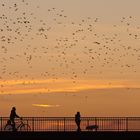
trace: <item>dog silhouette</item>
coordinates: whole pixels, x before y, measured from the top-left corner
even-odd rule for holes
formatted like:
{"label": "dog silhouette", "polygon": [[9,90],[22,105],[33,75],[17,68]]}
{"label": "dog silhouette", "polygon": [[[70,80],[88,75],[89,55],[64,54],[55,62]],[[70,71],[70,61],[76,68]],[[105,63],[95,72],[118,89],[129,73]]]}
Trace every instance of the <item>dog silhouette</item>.
{"label": "dog silhouette", "polygon": [[89,125],[85,128],[88,130],[94,131],[93,130],[97,131],[98,127],[97,125]]}

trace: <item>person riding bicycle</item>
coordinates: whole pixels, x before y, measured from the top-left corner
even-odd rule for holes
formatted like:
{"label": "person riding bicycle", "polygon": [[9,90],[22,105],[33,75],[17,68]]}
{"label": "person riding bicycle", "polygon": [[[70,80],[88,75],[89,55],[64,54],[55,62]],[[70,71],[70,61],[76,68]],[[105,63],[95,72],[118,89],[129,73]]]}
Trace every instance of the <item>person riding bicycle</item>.
{"label": "person riding bicycle", "polygon": [[15,120],[14,122],[15,118],[20,118],[16,113],[16,108],[14,107],[13,106],[10,114],[10,121],[12,122],[13,130],[14,131],[16,131],[15,124]]}

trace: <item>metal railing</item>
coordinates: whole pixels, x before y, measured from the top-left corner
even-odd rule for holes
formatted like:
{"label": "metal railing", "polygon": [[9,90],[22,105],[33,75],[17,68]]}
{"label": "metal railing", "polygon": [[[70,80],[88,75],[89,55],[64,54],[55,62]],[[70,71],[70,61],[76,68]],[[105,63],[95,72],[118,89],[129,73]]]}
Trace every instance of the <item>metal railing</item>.
{"label": "metal railing", "polygon": [[[140,117],[81,117],[81,121],[80,128],[81,126],[81,131],[90,131],[86,129],[87,126],[94,125],[98,126],[98,129],[92,131],[140,131]],[[24,117],[23,120],[24,123],[29,125],[30,126],[30,130],[27,131],[35,131],[33,132],[40,131],[76,131],[77,129],[77,128],[74,117]],[[10,118],[4,117],[0,117],[0,131],[6,131],[4,130],[6,123],[7,125],[7,120]],[[17,121],[18,121],[18,119],[14,120]],[[18,124],[18,122],[15,123]]]}

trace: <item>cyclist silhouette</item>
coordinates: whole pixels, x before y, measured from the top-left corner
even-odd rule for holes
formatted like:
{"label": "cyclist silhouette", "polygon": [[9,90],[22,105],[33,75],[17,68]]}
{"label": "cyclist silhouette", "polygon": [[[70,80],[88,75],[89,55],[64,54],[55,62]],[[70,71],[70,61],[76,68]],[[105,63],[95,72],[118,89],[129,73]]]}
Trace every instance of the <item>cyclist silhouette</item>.
{"label": "cyclist silhouette", "polygon": [[[6,122],[8,123],[4,126],[4,130],[7,131],[30,131],[31,129],[28,123],[24,123],[22,120],[22,117],[19,117],[16,113],[16,108],[14,107],[13,106],[10,114],[10,119]],[[16,126],[15,119],[16,118],[20,118],[20,123],[16,123],[18,124]]]}
{"label": "cyclist silhouette", "polygon": [[14,131],[16,131],[15,124],[15,120],[14,122],[15,118],[20,118],[16,113],[16,108],[14,107],[13,106],[10,114],[10,121],[12,122],[13,130]]}

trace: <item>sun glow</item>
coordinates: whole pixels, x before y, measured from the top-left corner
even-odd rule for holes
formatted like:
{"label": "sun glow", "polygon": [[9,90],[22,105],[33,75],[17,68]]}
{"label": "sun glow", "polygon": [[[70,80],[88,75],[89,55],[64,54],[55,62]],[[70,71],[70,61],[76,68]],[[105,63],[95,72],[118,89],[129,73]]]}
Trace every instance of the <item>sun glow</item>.
{"label": "sun glow", "polygon": [[54,105],[42,104],[32,104],[32,106],[41,107],[47,108],[52,107],[60,107],[60,105]]}

